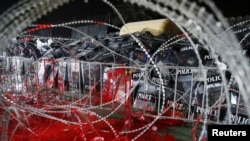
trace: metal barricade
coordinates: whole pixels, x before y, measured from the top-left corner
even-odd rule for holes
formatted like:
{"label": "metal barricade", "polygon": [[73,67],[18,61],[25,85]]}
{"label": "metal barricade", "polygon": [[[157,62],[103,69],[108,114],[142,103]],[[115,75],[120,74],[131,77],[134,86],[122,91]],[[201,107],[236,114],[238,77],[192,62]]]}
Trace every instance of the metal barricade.
{"label": "metal barricade", "polygon": [[[161,112],[163,118],[179,119],[192,121],[200,117],[206,117],[209,121],[219,123],[225,120],[227,114],[229,114],[227,110],[227,104],[231,105],[232,112],[237,115],[245,108],[237,87],[232,87],[226,88],[229,80],[223,80],[224,74],[221,74],[217,68],[205,68],[172,66],[159,66],[161,74],[157,74],[155,70],[152,66],[141,66],[133,67],[120,64],[113,64],[94,62],[85,62],[66,58],[58,60],[49,59],[45,59],[38,61],[33,61],[26,58],[16,57],[9,57],[7,58],[1,58],[2,63],[1,74],[1,94],[8,96],[12,102],[21,103],[25,103],[24,99],[45,105],[54,99],[61,100],[68,103],[76,103],[81,105],[81,107],[90,108],[93,106],[101,107],[116,103],[122,104],[129,99],[130,111],[133,112],[133,109],[140,110],[153,115],[157,115]],[[233,122],[248,123],[248,119],[234,121],[233,114],[229,117]],[[226,101],[227,94],[230,99]]]}

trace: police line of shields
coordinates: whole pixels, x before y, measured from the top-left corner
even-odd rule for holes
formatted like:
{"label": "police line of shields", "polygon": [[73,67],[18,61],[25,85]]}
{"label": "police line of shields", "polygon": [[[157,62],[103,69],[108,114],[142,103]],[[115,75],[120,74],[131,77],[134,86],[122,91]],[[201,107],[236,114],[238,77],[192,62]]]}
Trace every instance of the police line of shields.
{"label": "police line of shields", "polygon": [[[226,121],[235,124],[249,124],[249,118],[247,117],[246,110],[239,88],[235,82],[232,83],[232,86],[228,87],[229,79],[227,79],[225,71],[221,72],[216,68],[206,68],[170,66],[158,66],[160,69],[156,69],[150,66],[131,67],[122,65],[92,62],[84,62],[69,58],[60,58],[60,60],[44,59],[37,61],[33,61],[29,59],[20,57],[1,58],[1,94],[10,93],[19,98],[19,102],[23,102],[31,99],[35,102],[45,103],[51,99],[55,98],[57,99],[71,102],[83,99],[85,106],[105,105],[105,103],[119,103],[124,104],[128,99],[132,109],[137,109],[149,114],[157,115],[161,114],[162,117],[177,119],[182,119],[186,121],[193,121],[199,118],[207,119],[207,122],[216,123],[220,123]],[[160,75],[156,72],[160,70]]]}

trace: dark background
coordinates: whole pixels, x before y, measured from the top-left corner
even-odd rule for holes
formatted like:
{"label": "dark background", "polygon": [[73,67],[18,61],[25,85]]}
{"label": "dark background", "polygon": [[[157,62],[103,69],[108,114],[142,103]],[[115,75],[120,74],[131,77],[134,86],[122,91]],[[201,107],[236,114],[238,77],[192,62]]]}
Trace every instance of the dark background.
{"label": "dark background", "polygon": [[[81,16],[87,15],[83,13],[88,13],[89,15],[88,16],[90,17],[94,15],[103,14],[103,10],[104,11],[108,9],[108,11],[113,11],[109,8],[107,8],[105,4],[100,4],[103,2],[93,2],[96,1],[101,1],[99,0],[89,0],[89,4],[86,5],[83,1],[85,0],[74,0],[74,1],[70,3],[59,8],[59,10],[53,11],[49,16],[43,17],[41,21],[50,21],[63,20],[61,21],[68,20],[72,20],[76,19]],[[250,15],[250,8],[248,3],[247,0],[214,0],[214,1],[219,9],[221,9],[222,12],[225,17],[233,17]],[[0,5],[0,14],[8,8],[20,0],[1,0]],[[112,2],[114,1],[115,5],[117,3],[121,3],[121,0],[111,0]],[[126,9],[128,9],[128,6],[127,6],[123,4]],[[61,12],[60,16],[57,14]],[[128,14],[132,12],[127,12],[127,14]],[[55,20],[55,16],[57,16],[56,18]]]}
{"label": "dark background", "polygon": [[[78,20],[94,19],[101,20],[120,27],[123,25],[117,15],[112,9],[100,0],[87,0],[90,1],[86,4],[83,0],[75,0],[67,4],[66,4],[51,12],[44,16],[36,22],[39,23],[60,23],[73,21]],[[136,5],[132,5],[129,3],[124,3],[120,0],[109,0],[114,4],[121,14],[126,22],[140,21],[154,19],[159,19],[163,17],[157,13],[152,12],[152,11]],[[250,9],[247,0],[214,0],[217,7],[221,10],[223,15],[227,18],[234,17],[242,17],[250,15]],[[0,7],[0,15],[7,9],[20,0],[1,0]],[[61,30],[56,32],[62,35],[66,32]]]}

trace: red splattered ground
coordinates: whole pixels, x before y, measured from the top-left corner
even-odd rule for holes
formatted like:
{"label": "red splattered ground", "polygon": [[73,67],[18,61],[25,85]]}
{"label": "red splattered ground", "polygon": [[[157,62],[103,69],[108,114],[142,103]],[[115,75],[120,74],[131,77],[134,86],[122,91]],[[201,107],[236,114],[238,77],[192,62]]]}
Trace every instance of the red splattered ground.
{"label": "red splattered ground", "polygon": [[[78,125],[70,124],[66,124],[61,122],[38,116],[33,115],[25,119],[19,119],[24,125],[18,124],[16,119],[12,118],[10,119],[8,129],[8,135],[9,141],[130,141],[135,137],[142,132],[141,130],[136,132],[122,135],[118,132],[123,131],[137,129],[146,125],[149,123],[149,119],[145,120],[146,119],[142,120],[138,118],[131,118],[129,123],[126,127],[124,119],[117,119],[109,118],[106,120],[114,129],[116,133],[113,132],[107,124],[103,121],[96,123],[91,123],[99,118],[93,115],[78,115],[82,122]],[[162,134],[162,130],[170,125],[162,124],[165,122],[160,120],[154,124],[153,127],[157,127],[157,130],[154,131],[152,127],[147,130],[144,134],[137,139],[137,141],[143,141],[147,140],[154,141],[166,141],[164,140],[172,141],[176,141],[172,135],[166,133]],[[78,121],[74,115],[66,115],[58,114],[52,116],[62,119],[70,121]]]}

